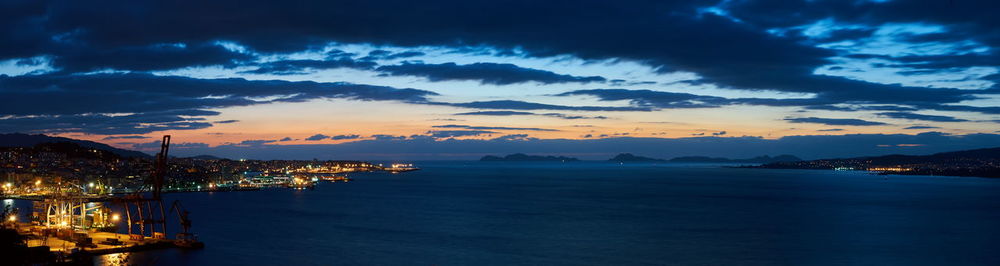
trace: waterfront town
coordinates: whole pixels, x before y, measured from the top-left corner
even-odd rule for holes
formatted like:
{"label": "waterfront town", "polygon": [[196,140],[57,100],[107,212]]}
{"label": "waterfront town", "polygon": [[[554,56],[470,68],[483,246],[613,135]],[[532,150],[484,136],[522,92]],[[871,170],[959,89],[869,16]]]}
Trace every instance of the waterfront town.
{"label": "waterfront town", "polygon": [[[87,148],[71,143],[44,143],[31,147],[0,147],[0,175],[5,193],[22,195],[26,192],[40,192],[58,189],[68,189],[97,194],[126,193],[142,185],[154,163],[149,157],[125,157],[106,150]],[[348,173],[377,171],[398,172],[414,170],[411,164],[394,164],[386,165],[357,161],[283,160],[235,160],[216,158],[197,157],[193,158],[169,158],[170,163],[167,167],[164,191],[226,190],[240,188],[259,188],[287,185],[296,179],[307,180],[309,184],[325,179],[331,180]],[[50,184],[65,183],[66,187],[57,188]]]}
{"label": "waterfront town", "polygon": [[[161,193],[191,192],[242,191],[266,189],[312,189],[320,182],[345,182],[353,180],[346,174],[361,172],[381,172],[396,173],[417,170],[412,164],[393,164],[385,165],[359,161],[233,160],[202,156],[191,158],[168,157],[169,136],[164,136],[161,152],[154,156],[124,156],[113,151],[86,147],[70,142],[42,143],[27,147],[0,147],[0,198],[4,199],[2,230],[17,239],[12,247],[3,246],[4,254],[11,253],[14,261],[29,264],[88,262],[92,256],[161,248],[200,248],[204,246],[190,229],[191,222],[180,200],[165,204]],[[31,209],[17,209],[12,200],[31,201]],[[177,220],[179,227],[168,229],[168,222]]]}
{"label": "waterfront town", "polygon": [[757,166],[749,166],[749,168],[797,169],[814,169],[848,171],[865,171],[880,174],[909,175],[931,175],[954,176],[983,177],[1000,177],[1000,148],[979,149],[940,153],[922,156],[894,155],[867,157],[779,162],[769,163]]}

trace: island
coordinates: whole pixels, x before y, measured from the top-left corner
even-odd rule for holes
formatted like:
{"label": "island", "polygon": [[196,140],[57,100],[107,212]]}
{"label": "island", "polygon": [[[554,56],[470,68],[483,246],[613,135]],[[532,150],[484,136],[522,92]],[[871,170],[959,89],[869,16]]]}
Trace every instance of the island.
{"label": "island", "polygon": [[628,162],[667,162],[667,160],[647,157],[640,156],[634,155],[630,153],[621,153],[610,159],[607,161],[623,163]]}
{"label": "island", "polygon": [[488,155],[481,158],[480,161],[487,162],[541,162],[545,161],[572,162],[576,162],[580,161],[579,159],[570,157],[558,156],[547,156],[529,155],[521,153],[514,153],[516,154],[511,154],[501,157],[492,155]]}

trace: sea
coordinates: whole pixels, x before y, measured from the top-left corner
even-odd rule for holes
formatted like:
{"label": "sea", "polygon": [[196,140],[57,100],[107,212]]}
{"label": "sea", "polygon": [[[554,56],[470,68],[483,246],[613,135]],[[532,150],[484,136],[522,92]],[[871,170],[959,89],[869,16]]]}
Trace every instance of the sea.
{"label": "sea", "polygon": [[962,177],[871,175],[862,172],[731,168],[716,164],[625,164],[588,162],[556,163],[526,162],[419,162],[420,171],[401,173],[362,173],[349,175],[354,181],[346,183],[321,183],[311,190],[273,189],[257,191],[167,194],[168,203],[178,199],[190,213],[194,231],[206,245],[203,250],[163,250],[107,255],[95,258],[98,265],[1000,265],[1000,179]]}

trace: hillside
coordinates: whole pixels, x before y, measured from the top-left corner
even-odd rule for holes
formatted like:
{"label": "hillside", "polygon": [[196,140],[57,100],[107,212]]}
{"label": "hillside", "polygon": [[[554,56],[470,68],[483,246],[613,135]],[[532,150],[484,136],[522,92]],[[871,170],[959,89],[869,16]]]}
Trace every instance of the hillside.
{"label": "hillside", "polygon": [[794,162],[782,162],[766,164],[758,167],[763,168],[788,169],[830,169],[863,170],[894,174],[917,175],[977,176],[982,177],[1000,177],[1000,147],[949,152],[921,156],[905,155],[894,155],[848,158],[828,159]]}
{"label": "hillside", "polygon": [[67,142],[76,144],[83,147],[108,151],[123,157],[132,157],[151,158],[152,156],[143,152],[121,149],[117,148],[101,143],[90,141],[59,137],[53,137],[40,134],[33,135],[18,133],[9,133],[5,134],[0,134],[0,147],[32,147],[42,143],[54,143]]}

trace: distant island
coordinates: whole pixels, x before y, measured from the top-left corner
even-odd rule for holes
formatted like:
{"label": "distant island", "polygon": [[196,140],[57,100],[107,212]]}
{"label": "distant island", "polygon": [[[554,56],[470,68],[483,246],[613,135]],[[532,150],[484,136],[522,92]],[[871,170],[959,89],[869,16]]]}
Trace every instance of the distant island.
{"label": "distant island", "polygon": [[576,158],[560,156],[545,156],[529,155],[521,153],[516,153],[514,154],[510,154],[503,157],[488,155],[481,158],[480,161],[498,162],[515,161],[521,162],[528,161],[550,161],[573,162],[581,161]]}
{"label": "distant island", "polygon": [[616,162],[667,162],[667,160],[647,157],[640,156],[634,155],[630,153],[621,153],[610,159],[607,161]]}
{"label": "distant island", "polygon": [[747,168],[792,169],[813,169],[870,171],[885,174],[912,175],[934,175],[957,176],[990,177],[1000,177],[1000,147],[993,148],[948,152],[922,156],[900,155],[891,155],[871,157],[864,157],[837,159],[826,159],[792,162],[780,162],[770,163],[758,166],[751,166]]}
{"label": "distant island", "polygon": [[766,155],[745,159],[732,159],[717,157],[693,156],[677,157],[668,160],[639,156],[628,153],[621,153],[607,161],[623,163],[632,162],[661,162],[684,163],[745,163],[762,164],[780,162],[790,162],[801,161],[801,159],[795,156],[789,155],[780,155],[772,157]]}

